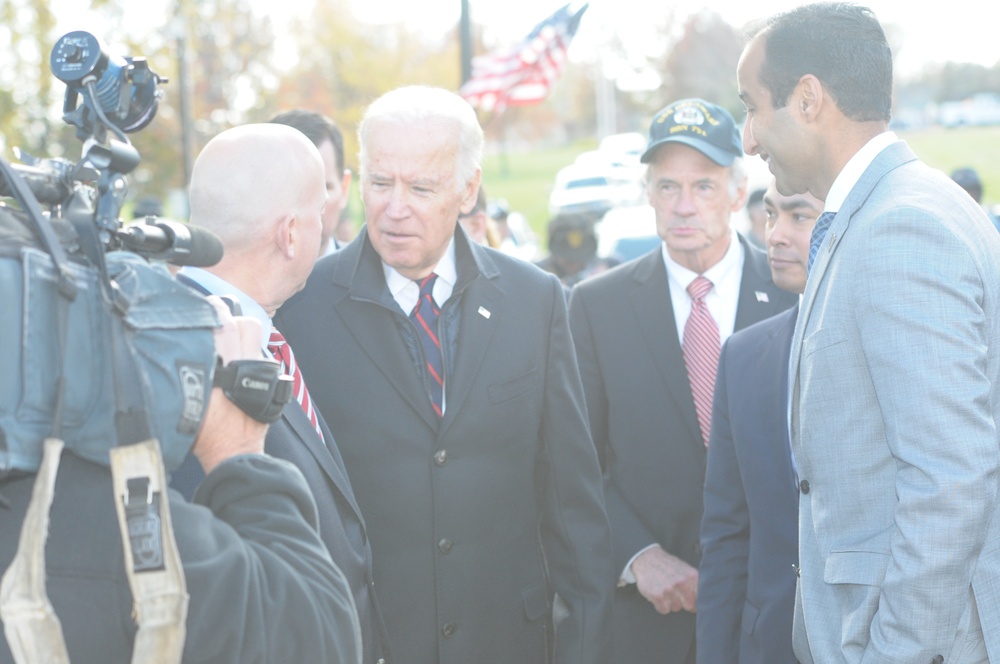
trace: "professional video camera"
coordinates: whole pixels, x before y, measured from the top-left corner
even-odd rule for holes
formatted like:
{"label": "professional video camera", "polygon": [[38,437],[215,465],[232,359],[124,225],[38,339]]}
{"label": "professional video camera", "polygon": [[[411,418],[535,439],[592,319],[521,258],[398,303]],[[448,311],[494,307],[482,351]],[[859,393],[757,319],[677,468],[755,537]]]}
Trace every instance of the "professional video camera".
{"label": "professional video camera", "polygon": [[[124,134],[144,129],[152,120],[163,92],[157,86],[168,81],[151,71],[145,58],[112,56],[96,36],[76,30],[60,38],[51,50],[50,63],[54,76],[66,84],[63,120],[76,128],[76,135],[83,143],[83,157],[76,164],[60,159],[37,159],[22,153],[17,154],[26,164],[13,166],[40,203],[56,207],[57,215],[73,221],[86,219],[86,223],[96,223],[100,239],[106,250],[127,249],[149,258],[168,260],[176,264],[206,266],[216,263],[222,256],[222,244],[212,235],[200,229],[172,221],[147,219],[123,228],[119,216],[127,191],[125,176],[139,164],[140,156]],[[0,181],[0,196],[12,195]]]}
{"label": "professional video camera", "polygon": [[[216,372],[213,331],[219,324],[215,311],[201,296],[175,281],[162,261],[180,265],[211,266],[222,257],[222,244],[211,232],[178,222],[152,217],[125,226],[119,218],[127,189],[126,175],[139,164],[139,155],[125,134],[143,129],[154,117],[165,80],[151,71],[144,58],[110,56],[100,40],[88,32],[74,31],[57,40],[49,60],[54,75],[66,84],[63,118],[83,143],[82,158],[75,164],[65,160],[24,158],[28,163],[14,166],[0,159],[0,196],[16,199],[21,208],[0,204],[0,341],[9,358],[0,383],[0,478],[12,471],[37,472],[45,437],[65,439],[66,448],[89,460],[108,465],[110,448],[150,439],[158,440],[167,470],[176,469],[194,442],[214,379],[233,372]],[[269,393],[249,396],[259,402],[248,409],[246,394],[240,407],[273,416],[287,400],[274,367],[257,367],[250,385],[269,385]]]}
{"label": "professional video camera", "polygon": [[5,349],[7,370],[0,374],[0,484],[13,474],[34,474],[32,498],[23,519],[16,555],[0,579],[0,617],[15,662],[68,661],[61,626],[44,589],[45,546],[57,474],[63,450],[108,467],[138,627],[132,661],[171,664],[181,661],[188,596],[171,523],[166,472],[178,468],[197,436],[213,386],[220,386],[237,406],[263,422],[274,421],[291,396],[291,381],[273,360],[239,360],[222,367],[216,357],[213,331],[220,325],[216,310],[205,298],[174,279],[163,260],[183,265],[211,266],[223,256],[221,242],[211,233],[185,224],[152,218],[125,227],[118,218],[128,189],[125,177],[140,160],[125,134],[145,127],[155,115],[163,79],[151,71],[143,58],[111,57],[96,36],[78,30],[59,38],[49,58],[55,76],[67,84],[63,120],[74,126],[84,148],[80,162],[31,159],[15,168],[0,158],[0,195],[16,200],[20,209],[0,203],[0,344]]}

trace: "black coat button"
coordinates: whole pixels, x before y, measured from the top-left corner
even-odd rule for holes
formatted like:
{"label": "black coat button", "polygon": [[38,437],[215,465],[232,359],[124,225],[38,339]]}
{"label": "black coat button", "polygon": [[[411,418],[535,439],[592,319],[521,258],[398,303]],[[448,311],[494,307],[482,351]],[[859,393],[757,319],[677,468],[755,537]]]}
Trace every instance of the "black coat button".
{"label": "black coat button", "polygon": [[810,491],[810,485],[808,480],[802,480],[799,485],[799,489],[802,494],[808,494]]}
{"label": "black coat button", "polygon": [[434,455],[434,461],[436,465],[441,466],[445,465],[448,458],[447,451],[442,449],[437,451]]}
{"label": "black coat button", "polygon": [[445,554],[449,553],[453,546],[453,542],[449,539],[445,538],[442,538],[437,545],[440,551]]}
{"label": "black coat button", "polygon": [[453,623],[448,623],[443,626],[441,630],[442,634],[445,638],[449,638],[453,636],[457,630],[457,626]]}

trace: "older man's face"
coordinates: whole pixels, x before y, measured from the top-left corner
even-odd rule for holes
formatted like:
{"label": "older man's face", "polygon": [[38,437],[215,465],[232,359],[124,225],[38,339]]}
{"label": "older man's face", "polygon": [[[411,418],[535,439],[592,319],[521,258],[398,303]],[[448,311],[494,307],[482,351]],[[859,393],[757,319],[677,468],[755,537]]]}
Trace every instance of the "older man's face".
{"label": "older man's face", "polygon": [[365,164],[361,189],[369,238],[383,261],[410,279],[420,279],[431,272],[444,254],[453,235],[460,213],[470,211],[475,203],[479,182],[479,173],[469,183],[457,183],[455,170],[458,151],[457,128],[442,123],[426,123],[421,126],[406,126],[380,122],[371,126],[365,150]]}

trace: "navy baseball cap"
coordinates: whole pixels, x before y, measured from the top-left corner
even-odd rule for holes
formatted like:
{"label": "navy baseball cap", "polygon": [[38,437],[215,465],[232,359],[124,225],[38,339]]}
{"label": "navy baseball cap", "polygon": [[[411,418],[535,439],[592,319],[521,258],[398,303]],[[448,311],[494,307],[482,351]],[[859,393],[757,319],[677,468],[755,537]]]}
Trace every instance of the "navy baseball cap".
{"label": "navy baseball cap", "polygon": [[728,111],[716,105],[701,99],[684,99],[671,104],[656,114],[649,128],[648,145],[640,160],[644,163],[649,163],[656,149],[663,144],[670,142],[682,143],[698,150],[720,165],[729,167],[736,158],[743,156],[742,143],[734,119]]}

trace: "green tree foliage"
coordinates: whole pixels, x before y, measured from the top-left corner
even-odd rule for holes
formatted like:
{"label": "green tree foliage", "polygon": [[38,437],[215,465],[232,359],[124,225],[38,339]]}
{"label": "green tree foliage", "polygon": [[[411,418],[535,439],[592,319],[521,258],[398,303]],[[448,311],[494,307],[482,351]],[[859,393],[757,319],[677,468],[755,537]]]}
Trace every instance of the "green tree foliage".
{"label": "green tree foliage", "polygon": [[670,91],[664,103],[683,98],[700,97],[724,107],[738,117],[743,117],[742,105],[739,100],[735,77],[736,68],[744,43],[741,35],[715,12],[704,10],[690,16],[684,26],[682,36],[666,55],[662,74],[665,88]]}
{"label": "green tree foliage", "polygon": [[260,99],[252,114],[253,120],[262,121],[283,110],[302,108],[326,114],[339,124],[345,136],[345,159],[349,167],[356,168],[357,143],[355,129],[369,103],[385,92],[404,84],[425,84],[457,89],[460,76],[457,35],[449,35],[437,42],[430,42],[399,22],[376,26],[362,24],[353,17],[348,0],[317,0],[311,15],[291,23],[292,33],[296,35],[294,62],[281,76],[277,89]]}

